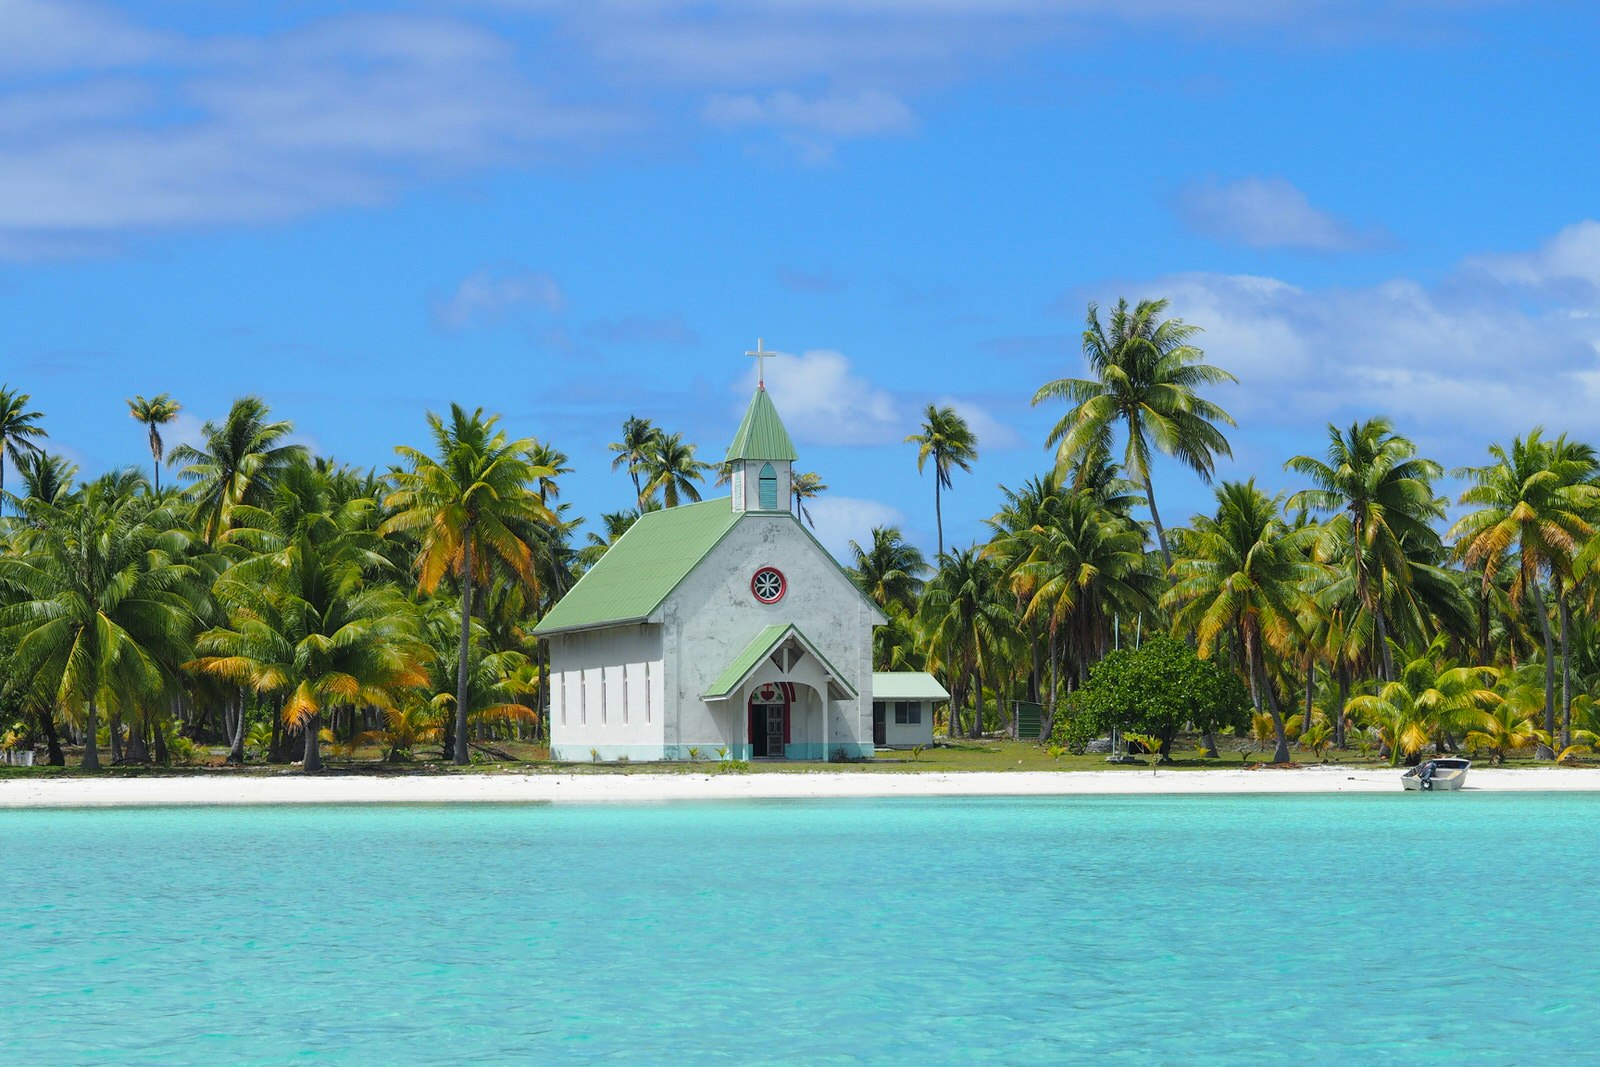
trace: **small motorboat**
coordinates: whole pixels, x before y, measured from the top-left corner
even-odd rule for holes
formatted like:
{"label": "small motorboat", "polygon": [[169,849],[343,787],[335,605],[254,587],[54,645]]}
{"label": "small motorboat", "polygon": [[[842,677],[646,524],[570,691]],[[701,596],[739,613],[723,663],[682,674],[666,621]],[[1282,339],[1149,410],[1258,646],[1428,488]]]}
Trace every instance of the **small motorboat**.
{"label": "small motorboat", "polygon": [[1454,791],[1462,789],[1472,761],[1459,757],[1440,757],[1425,761],[1418,766],[1407,771],[1401,778],[1404,790],[1425,791]]}

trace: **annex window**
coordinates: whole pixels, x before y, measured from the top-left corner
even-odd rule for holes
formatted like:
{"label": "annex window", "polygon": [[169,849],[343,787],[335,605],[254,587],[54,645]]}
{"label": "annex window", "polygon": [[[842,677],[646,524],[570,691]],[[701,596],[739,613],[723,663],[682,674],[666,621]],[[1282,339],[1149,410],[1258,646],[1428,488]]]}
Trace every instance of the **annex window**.
{"label": "annex window", "polygon": [[919,702],[911,701],[896,701],[895,706],[895,724],[900,725],[918,725],[921,721],[921,706]]}
{"label": "annex window", "polygon": [[760,509],[766,511],[772,511],[777,509],[777,475],[771,463],[765,463],[760,471],[758,484]]}

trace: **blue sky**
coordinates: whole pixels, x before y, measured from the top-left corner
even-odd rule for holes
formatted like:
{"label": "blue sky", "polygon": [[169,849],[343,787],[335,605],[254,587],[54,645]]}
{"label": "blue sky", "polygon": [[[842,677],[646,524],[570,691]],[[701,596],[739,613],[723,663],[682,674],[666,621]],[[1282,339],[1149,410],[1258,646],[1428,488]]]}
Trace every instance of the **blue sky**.
{"label": "blue sky", "polygon": [[[0,0],[0,381],[33,394],[57,448],[91,471],[149,459],[123,398],[170,391],[186,408],[170,437],[190,440],[236,396],[259,392],[317,448],[359,465],[390,463],[395,443],[423,443],[425,412],[456,401],[502,413],[511,432],[545,438],[572,457],[562,499],[588,516],[627,505],[630,488],[605,451],[625,416],[642,414],[720,457],[755,380],[745,351],[760,336],[783,354],[768,372],[773,395],[803,456],[831,488],[815,509],[820,535],[835,550],[890,521],[932,548],[932,486],[903,442],[925,403],[954,403],[979,430],[982,459],[946,498],[947,541],[978,539],[1000,493],[1049,464],[1042,440],[1059,411],[1028,404],[1041,382],[1082,371],[1078,339],[1087,302],[1165,296],[1239,382],[1214,396],[1240,423],[1219,474],[1292,489],[1281,461],[1323,447],[1325,424],[1385,413],[1446,467],[1482,461],[1486,444],[1538,425],[1600,439],[1600,160],[1592,129],[1599,99],[1600,16],[1590,4],[1431,0],[852,0],[540,0],[394,4],[114,5]],[[1184,471],[1159,468],[1157,487],[1169,523],[1209,506],[1209,490]]]}

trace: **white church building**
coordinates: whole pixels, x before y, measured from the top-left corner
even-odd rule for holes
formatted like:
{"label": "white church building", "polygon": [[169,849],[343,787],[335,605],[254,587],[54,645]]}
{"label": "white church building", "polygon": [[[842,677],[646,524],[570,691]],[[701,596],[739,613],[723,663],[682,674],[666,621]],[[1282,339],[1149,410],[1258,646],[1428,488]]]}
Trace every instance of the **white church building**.
{"label": "white church building", "polygon": [[[732,468],[731,495],[644,514],[543,618],[533,632],[548,641],[551,679],[550,728],[552,758],[565,761],[633,761],[743,759],[835,760],[871,757],[877,747],[905,742],[910,733],[887,722],[889,704],[874,695],[875,685],[893,699],[907,691],[949,697],[928,674],[873,674],[872,629],[888,620],[791,511],[791,482],[796,452],[762,381],[725,456]],[[926,732],[931,741],[932,703],[927,703]]]}

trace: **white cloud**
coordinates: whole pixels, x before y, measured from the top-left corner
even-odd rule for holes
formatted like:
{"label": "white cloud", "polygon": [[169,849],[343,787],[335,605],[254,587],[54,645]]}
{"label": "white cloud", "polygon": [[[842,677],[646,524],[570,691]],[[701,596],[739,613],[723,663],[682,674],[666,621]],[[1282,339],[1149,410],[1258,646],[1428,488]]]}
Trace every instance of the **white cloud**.
{"label": "white cloud", "polygon": [[1177,195],[1177,212],[1188,226],[1217,240],[1259,248],[1287,247],[1323,251],[1347,251],[1369,246],[1379,239],[1379,234],[1361,231],[1331,214],[1313,206],[1302,191],[1284,179],[1251,177],[1224,183],[1213,180],[1188,187]]}
{"label": "white cloud", "polygon": [[1006,67],[1030,53],[1111,32],[1142,33],[1150,26],[1221,35],[1256,26],[1332,39],[1358,25],[1364,40],[1390,26],[1422,22],[1439,0],[1400,0],[1374,8],[1363,0],[1325,0],[1309,6],[1262,0],[500,0],[317,16],[317,5],[293,5],[282,31],[182,32],[142,23],[118,6],[65,0],[0,0],[0,257],[22,259],[101,252],[130,234],[178,227],[270,223],[333,208],[382,205],[418,185],[450,178],[703,133],[768,131],[750,150],[775,147],[807,164],[826,164],[842,139],[904,135],[916,130],[916,101],[945,86]]}
{"label": "white cloud", "polygon": [[933,402],[940,406],[950,406],[960,415],[977,437],[980,455],[986,450],[1009,449],[1023,446],[1026,442],[1012,427],[1002,422],[982,406],[970,400],[946,395]]}
{"label": "white cloud", "polygon": [[[1570,431],[1592,439],[1600,437],[1600,290],[1588,285],[1551,289],[1542,301],[1529,301],[1527,285],[1569,277],[1584,265],[1572,248],[1599,230],[1588,221],[1567,229],[1531,253],[1470,259],[1461,270],[1433,285],[1401,278],[1368,287],[1304,289],[1276,279],[1212,274],[1189,274],[1152,279],[1123,288],[1170,296],[1171,314],[1206,327],[1200,341],[1210,361],[1237,374],[1242,385],[1217,391],[1214,398],[1246,425],[1311,439],[1323,424],[1384,413],[1393,417],[1402,431],[1441,450],[1447,465],[1478,461],[1485,445],[1542,424],[1552,433]],[[1500,278],[1486,276],[1486,264],[1495,264]]]}
{"label": "white cloud", "polygon": [[825,493],[805,505],[815,523],[814,532],[818,539],[837,559],[846,562],[850,559],[849,542],[853,540],[862,545],[870,545],[870,530],[877,526],[905,526],[907,520],[905,514],[892,506],[870,499],[833,496]]}
{"label": "white cloud", "polygon": [[764,126],[812,132],[832,137],[847,138],[908,132],[915,128],[915,120],[909,108],[896,96],[876,90],[808,98],[787,89],[761,97],[749,94],[712,96],[706,103],[701,114],[710,124],[729,127]]}
{"label": "white cloud", "polygon": [[1483,271],[1498,281],[1530,287],[1542,287],[1579,281],[1600,290],[1600,221],[1584,220],[1565,228],[1539,249],[1523,253],[1479,256],[1469,260],[1468,265]]}
{"label": "white cloud", "polygon": [[[28,32],[56,41],[39,62],[62,69],[57,84],[7,84],[0,64],[0,88],[8,100],[0,131],[0,250],[14,256],[48,253],[53,240],[72,247],[97,234],[207,223],[271,221],[328,207],[382,203],[409,181],[529,158],[547,144],[577,145],[615,132],[615,116],[597,106],[553,105],[522,75],[515,50],[496,35],[448,20],[398,15],[357,15],[326,19],[295,30],[263,37],[145,37],[125,28],[100,41],[105,15],[97,19],[81,14],[67,26],[35,17]],[[35,5],[11,3],[0,24],[15,10],[32,13]],[[20,37],[13,28],[0,30],[0,42]]]}
{"label": "white cloud", "polygon": [[450,296],[434,301],[433,310],[435,321],[446,329],[458,330],[477,325],[497,323],[517,308],[536,308],[552,314],[560,314],[566,307],[564,294],[553,277],[546,273],[529,271],[496,271],[485,267],[465,277]]}
{"label": "white cloud", "polygon": [[[894,395],[853,373],[849,359],[833,350],[811,350],[799,355],[779,354],[766,360],[766,380],[773,400],[791,434],[800,442],[827,445],[860,445],[898,442],[905,434]],[[754,366],[744,377],[741,392],[746,399],[758,383]]]}

